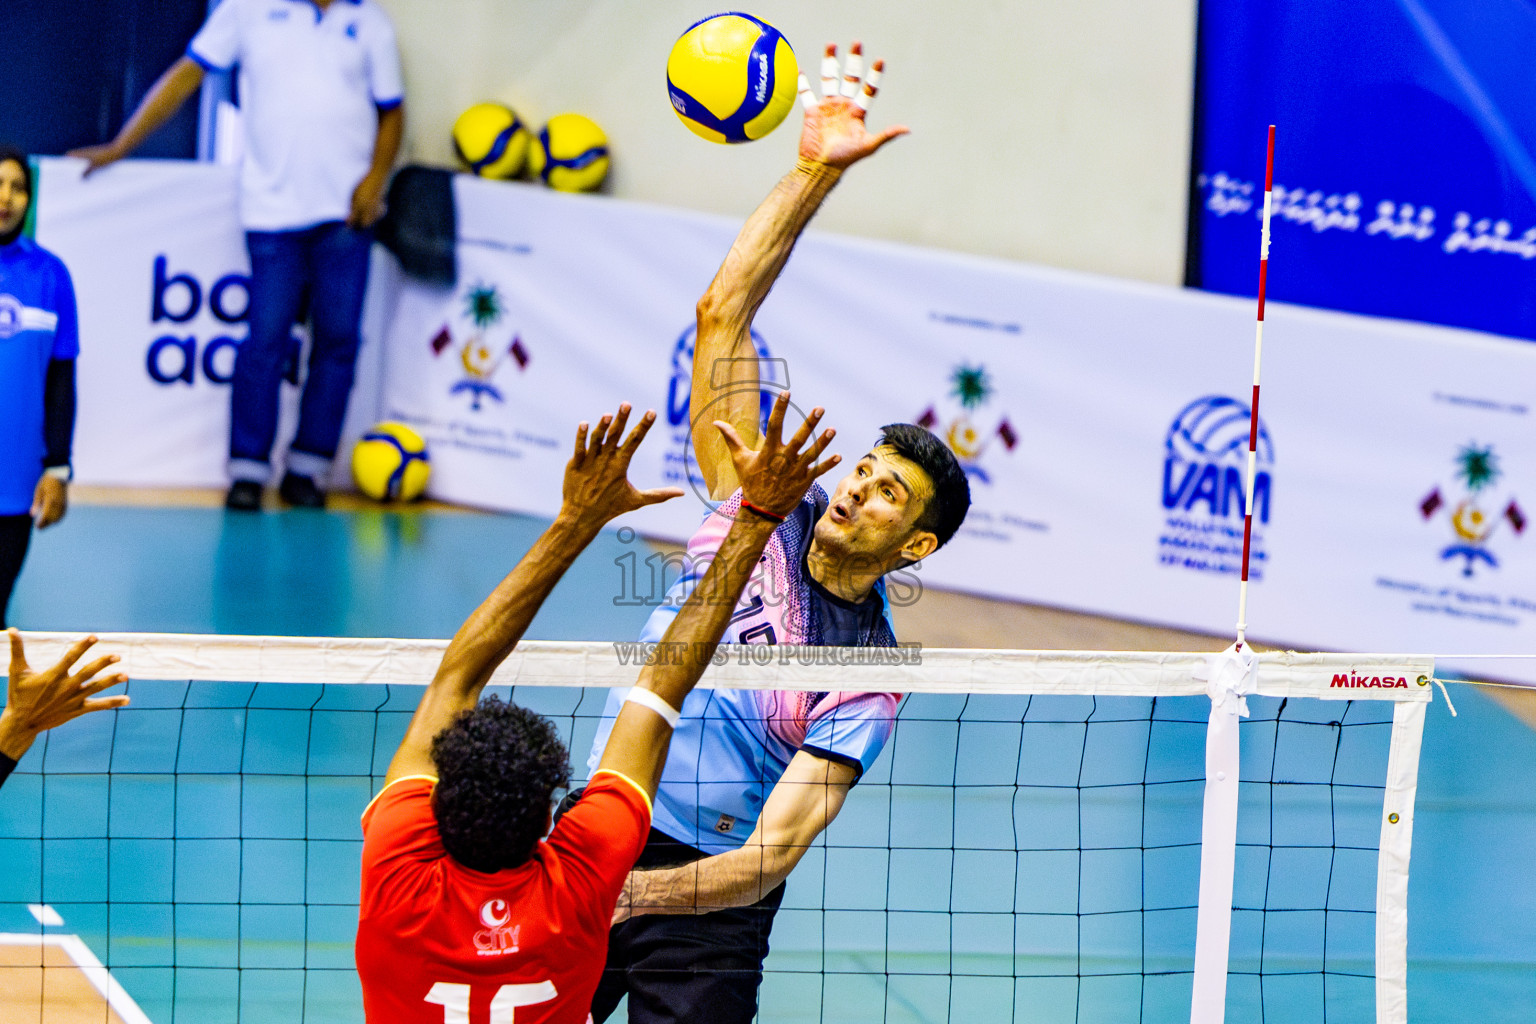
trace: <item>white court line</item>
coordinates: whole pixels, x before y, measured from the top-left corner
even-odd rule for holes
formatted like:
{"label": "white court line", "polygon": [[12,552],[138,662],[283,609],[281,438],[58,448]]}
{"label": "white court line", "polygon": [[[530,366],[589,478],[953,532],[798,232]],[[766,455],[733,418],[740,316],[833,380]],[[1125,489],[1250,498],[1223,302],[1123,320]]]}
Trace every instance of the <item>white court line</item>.
{"label": "white court line", "polygon": [[65,952],[107,1003],[125,1024],[152,1024],[149,1018],[77,935],[6,933],[0,933],[0,945],[19,946],[56,946]]}
{"label": "white court line", "polygon": [[63,926],[64,921],[54,908],[48,905],[36,904],[28,904],[28,910],[40,925],[47,927]]}

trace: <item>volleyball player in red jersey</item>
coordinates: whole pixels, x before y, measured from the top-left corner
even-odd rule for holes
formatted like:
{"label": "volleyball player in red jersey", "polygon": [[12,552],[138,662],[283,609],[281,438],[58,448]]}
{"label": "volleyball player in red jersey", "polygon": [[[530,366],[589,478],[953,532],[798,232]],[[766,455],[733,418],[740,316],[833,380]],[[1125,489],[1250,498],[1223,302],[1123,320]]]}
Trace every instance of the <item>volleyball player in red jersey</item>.
{"label": "volleyball player in red jersey", "polygon": [[648,836],[653,798],[679,708],[700,677],[773,530],[838,456],[817,463],[833,432],[810,440],[822,412],[817,408],[786,444],[781,439],[788,394],[775,404],[761,449],[748,449],[727,423],[720,426],[740,476],[744,508],[704,577],[664,637],[683,655],[643,669],[613,728],[604,756],[583,794],[547,836],[553,791],[569,782],[569,757],[551,723],[530,711],[479,695],[564,573],[607,522],[628,511],[675,496],[676,489],[638,491],[625,477],[634,452],[655,419],[651,411],[620,445],[629,407],[602,419],[589,439],[583,422],[564,478],[562,511],[529,552],[456,633],[388,769],[384,788],[363,814],[362,894],[356,952],[366,1017],[371,1024],[578,1024],[586,1020],[605,959],[610,921],[621,888]]}

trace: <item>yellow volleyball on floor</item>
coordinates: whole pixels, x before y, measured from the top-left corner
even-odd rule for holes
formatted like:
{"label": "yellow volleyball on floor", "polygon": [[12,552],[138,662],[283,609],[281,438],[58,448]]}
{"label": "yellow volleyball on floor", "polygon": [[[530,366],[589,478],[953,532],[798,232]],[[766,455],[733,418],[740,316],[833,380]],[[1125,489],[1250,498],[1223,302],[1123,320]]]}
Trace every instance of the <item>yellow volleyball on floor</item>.
{"label": "yellow volleyball on floor", "polygon": [[588,191],[598,188],[606,177],[610,162],[606,137],[601,128],[589,118],[577,113],[564,113],[552,117],[529,147],[528,168],[530,175],[539,178],[556,190],[568,192]]}
{"label": "yellow volleyball on floor", "polygon": [[510,178],[521,172],[529,148],[530,134],[515,112],[504,104],[489,102],[474,105],[463,112],[454,123],[452,134],[455,151],[468,170],[479,176],[500,179]]}
{"label": "yellow volleyball on floor", "polygon": [[797,94],[798,67],[791,47],[776,28],[748,14],[734,12],[715,15],[695,23],[676,41],[667,63],[668,92],[673,107],[684,124],[697,135],[716,143],[739,143],[761,138],[778,126],[789,113]]}
{"label": "yellow volleyball on floor", "polygon": [[353,477],[360,491],[372,498],[383,501],[407,501],[416,499],[423,493],[430,474],[430,458],[424,439],[411,427],[395,422],[383,422],[370,429],[354,447],[352,459]]}

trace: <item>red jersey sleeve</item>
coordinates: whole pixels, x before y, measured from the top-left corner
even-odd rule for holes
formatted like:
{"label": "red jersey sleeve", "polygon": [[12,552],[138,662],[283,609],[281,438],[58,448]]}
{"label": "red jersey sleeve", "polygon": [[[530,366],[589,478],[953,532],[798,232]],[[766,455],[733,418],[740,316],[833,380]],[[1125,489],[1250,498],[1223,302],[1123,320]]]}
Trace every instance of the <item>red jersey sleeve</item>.
{"label": "red jersey sleeve", "polygon": [[431,802],[432,790],[436,780],[428,777],[406,777],[385,787],[363,813],[362,822],[364,839],[361,868],[362,898],[365,913],[373,900],[388,899],[393,902],[424,884],[426,869],[442,860],[445,854]]}
{"label": "red jersey sleeve", "polygon": [[595,911],[605,932],[626,877],[641,853],[650,830],[651,799],[639,785],[620,773],[601,769],[592,776],[579,799],[554,828],[546,845],[556,853],[562,863],[568,890],[579,911]]}

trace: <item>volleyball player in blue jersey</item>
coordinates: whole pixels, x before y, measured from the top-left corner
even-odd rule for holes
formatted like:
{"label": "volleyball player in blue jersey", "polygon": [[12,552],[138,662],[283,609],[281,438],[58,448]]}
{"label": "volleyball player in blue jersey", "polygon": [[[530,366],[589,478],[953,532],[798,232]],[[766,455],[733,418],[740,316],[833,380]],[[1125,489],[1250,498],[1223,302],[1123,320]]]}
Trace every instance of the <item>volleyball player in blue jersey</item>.
{"label": "volleyball player in blue jersey", "polygon": [[[894,694],[696,691],[685,702],[656,800],[651,836],[619,902],[604,977],[593,1002],[593,1019],[603,1022],[627,993],[630,1023],[748,1024],[754,1016],[772,919],[783,896],[783,882],[817,836],[837,815],[851,786],[871,766],[890,734],[899,697]],[[887,573],[919,561],[947,542],[964,520],[970,501],[965,474],[948,448],[919,425],[892,424],[829,495],[817,485],[778,527],[723,639],[728,643],[895,646],[881,581]],[[740,494],[737,464],[748,465],[759,442],[760,389],[750,324],[804,228],[844,171],[907,129],[867,133],[863,116],[875,82],[862,82],[850,54],[844,87],[817,103],[801,83],[806,112],[797,166],[748,220],[699,306],[691,403],[695,459],[717,507],[690,542],[686,570],[644,628],[643,640],[659,640],[737,517],[766,517]],[[597,764],[623,694],[614,691],[590,763]]]}
{"label": "volleyball player in blue jersey", "polygon": [[79,350],[76,305],[70,276],[62,261],[22,233],[33,195],[32,171],[25,155],[11,147],[0,147],[0,627],[4,627],[8,602],[28,548],[33,527],[44,529],[59,521],[66,512],[75,408],[75,361]]}

